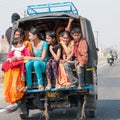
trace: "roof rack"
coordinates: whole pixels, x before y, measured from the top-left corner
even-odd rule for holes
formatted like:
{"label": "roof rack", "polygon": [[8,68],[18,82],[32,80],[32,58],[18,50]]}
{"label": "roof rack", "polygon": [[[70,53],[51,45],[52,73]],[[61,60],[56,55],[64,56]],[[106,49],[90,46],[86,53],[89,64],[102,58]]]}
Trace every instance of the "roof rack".
{"label": "roof rack", "polygon": [[30,16],[40,14],[45,14],[52,13],[61,12],[74,14],[78,15],[78,12],[76,8],[72,2],[62,2],[60,3],[53,3],[45,4],[35,5],[31,5],[27,6],[27,14]]}

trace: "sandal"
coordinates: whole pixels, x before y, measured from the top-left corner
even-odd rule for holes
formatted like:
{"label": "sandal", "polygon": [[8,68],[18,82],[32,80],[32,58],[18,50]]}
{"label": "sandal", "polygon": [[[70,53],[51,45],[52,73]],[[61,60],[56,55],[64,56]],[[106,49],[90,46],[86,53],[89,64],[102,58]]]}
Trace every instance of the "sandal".
{"label": "sandal", "polygon": [[44,89],[44,88],[41,84],[38,88],[38,90],[43,91]]}
{"label": "sandal", "polygon": [[61,87],[58,83],[55,87],[56,90],[61,88]]}
{"label": "sandal", "polygon": [[28,91],[26,90],[31,89],[31,87],[29,86],[25,86],[23,91]]}
{"label": "sandal", "polygon": [[52,88],[51,84],[49,85],[47,85],[45,89],[46,90],[50,90]]}
{"label": "sandal", "polygon": [[65,87],[68,88],[73,84],[69,83],[68,84],[67,83]]}
{"label": "sandal", "polygon": [[79,86],[78,85],[78,89],[83,89],[83,87]]}
{"label": "sandal", "polygon": [[72,83],[69,87],[69,88],[73,88],[77,86],[73,84]]}

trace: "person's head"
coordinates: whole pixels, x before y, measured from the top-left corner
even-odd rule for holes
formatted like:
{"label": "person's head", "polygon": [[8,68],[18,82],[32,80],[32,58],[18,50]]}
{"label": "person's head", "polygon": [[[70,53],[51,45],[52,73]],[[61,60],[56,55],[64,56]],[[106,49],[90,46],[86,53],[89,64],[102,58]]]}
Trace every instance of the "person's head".
{"label": "person's head", "polygon": [[11,23],[13,23],[20,19],[20,15],[17,13],[13,13],[11,17]]}
{"label": "person's head", "polygon": [[54,44],[56,41],[56,36],[54,31],[49,31],[47,32],[46,33],[46,40],[48,43],[49,44]]}
{"label": "person's head", "polygon": [[69,31],[65,31],[65,29],[62,33],[62,41],[67,45],[71,39],[71,36]]}
{"label": "person's head", "polygon": [[24,40],[25,36],[24,31],[22,28],[17,28],[14,33],[14,38],[20,38]]}
{"label": "person's head", "polygon": [[22,39],[20,38],[14,38],[13,42],[12,40],[12,45],[17,48],[22,47],[23,43]]}
{"label": "person's head", "polygon": [[59,42],[63,40],[63,32],[66,30],[63,30],[58,33],[59,38]]}
{"label": "person's head", "polygon": [[42,36],[39,29],[33,27],[29,30],[29,34],[27,35],[29,35],[29,39],[33,41],[39,39],[39,40],[43,40]]}
{"label": "person's head", "polygon": [[73,39],[75,42],[79,41],[82,36],[80,28],[76,27],[71,30],[71,35]]}
{"label": "person's head", "polygon": [[110,54],[112,54],[112,50],[110,50]]}

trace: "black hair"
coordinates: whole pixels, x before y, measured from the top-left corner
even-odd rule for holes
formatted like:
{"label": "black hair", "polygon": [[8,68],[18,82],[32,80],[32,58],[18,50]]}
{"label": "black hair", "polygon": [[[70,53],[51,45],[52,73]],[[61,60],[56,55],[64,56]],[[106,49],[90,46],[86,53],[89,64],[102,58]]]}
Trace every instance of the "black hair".
{"label": "black hair", "polygon": [[13,46],[17,45],[17,44],[22,42],[22,39],[20,38],[14,38],[13,42],[12,40],[12,44]]}
{"label": "black hair", "polygon": [[43,38],[42,34],[39,29],[33,27],[28,31],[34,35],[36,34],[40,40],[43,40]]}
{"label": "black hair", "polygon": [[14,33],[15,34],[17,32],[21,33],[20,34],[20,38],[22,35],[24,40],[25,38],[25,34],[23,29],[21,28],[17,28]]}
{"label": "black hair", "polygon": [[50,36],[53,40],[54,39],[53,43],[51,44],[54,45],[57,43],[56,36],[55,32],[53,31],[49,31],[45,33],[47,34],[46,35]]}
{"label": "black hair", "polygon": [[71,35],[69,31],[64,30],[62,31],[61,32],[61,36],[64,36],[62,35],[67,34],[71,39]]}
{"label": "black hair", "polygon": [[56,40],[56,35],[54,31],[49,31],[45,33],[47,34],[46,35],[50,36],[51,38],[55,38]]}
{"label": "black hair", "polygon": [[81,32],[80,28],[76,27],[71,30],[71,34],[77,33],[81,33]]}
{"label": "black hair", "polygon": [[11,22],[13,23],[20,19],[20,15],[17,13],[13,13],[11,16]]}
{"label": "black hair", "polygon": [[11,17],[11,19],[17,20],[20,19],[20,15],[17,13],[13,13]]}
{"label": "black hair", "polygon": [[62,30],[57,34],[62,36],[64,31],[66,30]]}

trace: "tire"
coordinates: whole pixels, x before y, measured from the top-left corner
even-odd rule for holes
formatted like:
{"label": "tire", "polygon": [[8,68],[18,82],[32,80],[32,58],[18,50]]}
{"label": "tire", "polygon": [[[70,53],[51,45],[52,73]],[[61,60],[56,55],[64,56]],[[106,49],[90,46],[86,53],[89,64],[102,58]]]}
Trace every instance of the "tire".
{"label": "tire", "polygon": [[29,116],[29,108],[27,107],[25,102],[23,101],[21,105],[20,104],[20,108],[21,114],[19,115],[22,120],[24,120],[28,118]]}
{"label": "tire", "polygon": [[112,66],[112,62],[110,62],[110,66]]}
{"label": "tire", "polygon": [[29,115],[29,110],[28,107],[26,113],[24,113],[20,114],[20,116],[21,120],[23,120],[28,119]]}
{"label": "tire", "polygon": [[28,119],[28,115],[26,114],[20,114],[20,116],[21,120],[23,120]]}

